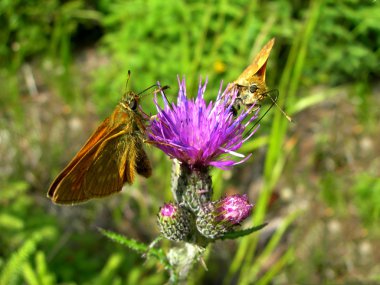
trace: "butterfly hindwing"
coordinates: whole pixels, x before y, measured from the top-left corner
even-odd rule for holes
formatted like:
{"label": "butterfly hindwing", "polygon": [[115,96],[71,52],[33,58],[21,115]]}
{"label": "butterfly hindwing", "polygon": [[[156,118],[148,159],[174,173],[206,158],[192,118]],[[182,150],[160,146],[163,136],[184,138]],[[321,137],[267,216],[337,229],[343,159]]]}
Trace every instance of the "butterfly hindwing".
{"label": "butterfly hindwing", "polygon": [[106,196],[121,191],[122,187],[125,182],[131,184],[134,180],[136,165],[136,150],[135,152],[136,137],[129,134],[119,133],[104,141],[96,158],[87,171],[84,179],[83,188],[86,194],[89,198]]}
{"label": "butterfly hindwing", "polygon": [[147,178],[151,176],[152,172],[152,169],[150,161],[142,145],[140,146],[142,147],[137,147],[138,151],[137,156],[136,171],[138,174],[143,176]]}

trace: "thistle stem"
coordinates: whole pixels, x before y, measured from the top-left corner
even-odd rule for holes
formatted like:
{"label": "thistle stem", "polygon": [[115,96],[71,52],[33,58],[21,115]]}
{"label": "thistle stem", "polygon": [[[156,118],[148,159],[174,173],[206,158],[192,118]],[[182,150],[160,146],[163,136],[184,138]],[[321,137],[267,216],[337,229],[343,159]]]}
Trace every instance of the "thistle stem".
{"label": "thistle stem", "polygon": [[[195,220],[195,212],[205,203],[211,201],[213,191],[212,190],[212,182],[208,168],[200,169],[191,168],[187,165],[179,162],[178,160],[174,159],[173,161],[171,183],[172,183],[171,188],[175,201],[180,205],[191,211]],[[199,233],[195,227],[194,230],[194,234],[190,240],[181,244],[181,245],[170,250],[167,256],[170,263],[174,269],[171,278],[172,282],[179,282],[179,284],[186,284],[188,277],[196,262],[200,261],[206,247],[210,241]]]}

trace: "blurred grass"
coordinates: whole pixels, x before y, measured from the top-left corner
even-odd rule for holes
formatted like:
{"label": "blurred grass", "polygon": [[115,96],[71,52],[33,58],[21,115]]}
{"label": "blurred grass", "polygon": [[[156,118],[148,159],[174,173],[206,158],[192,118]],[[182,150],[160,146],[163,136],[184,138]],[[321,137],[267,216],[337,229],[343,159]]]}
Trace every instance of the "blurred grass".
{"label": "blurred grass", "polygon": [[[0,5],[0,81],[1,85],[0,110],[0,278],[15,284],[95,284],[135,284],[162,284],[168,277],[152,262],[144,263],[139,256],[105,240],[94,230],[97,226],[118,231],[130,237],[149,243],[157,235],[154,215],[163,201],[170,201],[170,163],[161,153],[149,147],[155,175],[147,181],[141,179],[121,195],[71,208],[53,206],[44,197],[50,181],[78,149],[100,120],[111,112],[124,90],[128,70],[133,71],[129,88],[137,92],[158,81],[171,86],[167,95],[174,101],[177,90],[177,75],[186,77],[190,94],[195,94],[200,77],[208,80],[208,99],[214,99],[222,80],[229,83],[238,76],[269,38],[276,37],[276,43],[268,62],[267,81],[269,88],[279,88],[279,103],[294,118],[295,124],[289,124],[275,107],[263,120],[254,140],[243,147],[245,153],[253,152],[255,159],[230,172],[212,171],[216,198],[227,192],[246,192],[257,199],[252,224],[270,221],[271,229],[227,245],[218,256],[219,242],[207,254],[208,273],[201,266],[192,278],[192,284],[295,284],[338,284],[358,280],[366,283],[378,279],[379,269],[374,266],[380,257],[366,253],[361,248],[375,247],[379,232],[379,151],[378,120],[380,60],[380,7],[377,1],[346,0],[337,2],[331,0],[305,1],[173,1],[107,1],[18,1],[1,0]],[[351,260],[342,262],[342,253],[356,241],[358,255],[344,255]],[[145,111],[154,113],[152,101],[146,96],[142,103]],[[330,224],[341,226],[340,238],[336,238]],[[47,235],[42,242],[35,237],[48,230],[55,234]],[[279,193],[279,201],[272,206],[271,200]],[[343,264],[356,264],[355,272]],[[353,227],[355,234],[344,234]]]}

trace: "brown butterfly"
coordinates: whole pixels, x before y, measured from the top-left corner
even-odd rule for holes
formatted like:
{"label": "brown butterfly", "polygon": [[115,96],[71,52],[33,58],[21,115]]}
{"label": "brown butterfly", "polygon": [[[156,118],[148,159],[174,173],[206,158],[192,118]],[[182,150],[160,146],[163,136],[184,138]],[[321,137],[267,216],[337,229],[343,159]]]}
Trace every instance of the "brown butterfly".
{"label": "brown butterfly", "polygon": [[136,172],[141,175],[147,178],[151,176],[152,170],[150,162],[146,153],[143,148],[145,136],[145,120],[138,108],[139,96],[132,92],[127,92],[117,106],[111,115],[104,120],[80,150],[71,161],[55,179],[49,189],[47,195],[54,203],[63,204],[73,204],[86,201],[93,198],[103,197],[121,191],[124,183],[133,183]]}
{"label": "brown butterfly", "polygon": [[254,104],[259,105],[258,103],[266,98],[269,98],[273,104],[277,106],[290,122],[292,120],[276,103],[278,92],[277,90],[270,90],[269,92],[265,82],[266,72],[266,67],[269,56],[274,44],[275,40],[273,37],[260,51],[256,56],[252,62],[232,84],[230,84],[230,90],[237,87],[238,93],[235,103],[235,107],[239,109],[240,105],[244,105],[247,109]]}
{"label": "brown butterfly", "polygon": [[248,107],[255,103],[264,99],[267,91],[267,87],[265,83],[266,67],[267,63],[270,53],[275,41],[274,37],[266,44],[256,56],[253,61],[243,72],[232,84],[232,86],[238,89],[238,98],[242,104]]}

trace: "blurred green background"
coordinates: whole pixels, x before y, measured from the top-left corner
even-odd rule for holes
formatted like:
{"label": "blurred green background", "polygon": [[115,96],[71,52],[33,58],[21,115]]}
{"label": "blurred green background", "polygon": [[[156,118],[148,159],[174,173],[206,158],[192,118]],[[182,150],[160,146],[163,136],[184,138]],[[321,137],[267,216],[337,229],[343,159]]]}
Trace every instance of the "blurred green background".
{"label": "blurred green background", "polygon": [[[380,200],[380,134],[378,125],[380,114],[380,6],[376,0],[254,1],[211,1],[155,0],[114,1],[0,0],[0,15],[0,284],[164,284],[168,277],[162,267],[107,239],[96,230],[99,226],[148,243],[157,236],[156,213],[163,202],[170,201],[170,161],[154,147],[147,147],[154,169],[153,177],[147,180],[141,178],[132,186],[127,186],[121,194],[73,207],[55,206],[45,197],[50,182],[83,144],[102,119],[111,113],[124,91],[128,70],[133,71],[129,87],[137,92],[158,81],[171,86],[167,94],[174,101],[177,90],[177,75],[186,76],[189,94],[195,94],[200,77],[209,79],[207,95],[214,100],[221,81],[232,82],[271,37],[277,38],[267,66],[267,85],[280,91],[279,102],[295,121],[289,124],[275,107],[264,117],[254,138],[242,148],[245,153],[253,152],[254,158],[228,172],[214,171],[215,199],[227,193],[247,193],[256,205],[252,219],[242,226],[248,227],[266,221],[270,224],[260,232],[237,241],[217,242],[209,248],[205,257],[208,272],[199,263],[188,284],[380,284]],[[152,100],[147,95],[142,102],[145,111],[154,113]],[[163,241],[160,246],[167,250],[171,244]]]}

